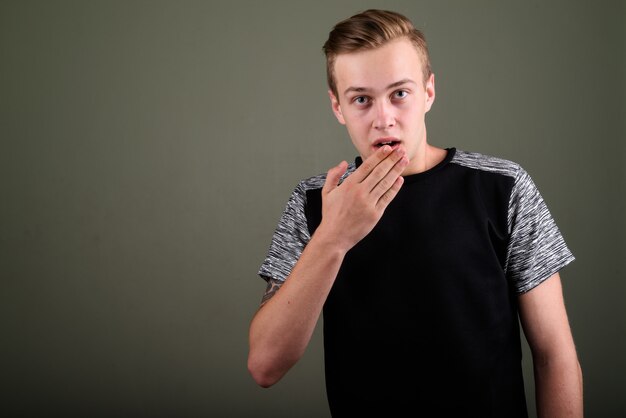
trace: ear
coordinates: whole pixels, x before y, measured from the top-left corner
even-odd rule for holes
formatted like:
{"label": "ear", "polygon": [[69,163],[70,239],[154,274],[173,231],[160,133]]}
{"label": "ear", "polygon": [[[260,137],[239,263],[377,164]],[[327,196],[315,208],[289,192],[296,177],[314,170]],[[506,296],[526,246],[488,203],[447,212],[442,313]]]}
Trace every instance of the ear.
{"label": "ear", "polygon": [[345,125],[345,120],[342,113],[341,106],[338,100],[332,91],[329,88],[328,92],[330,99],[333,112],[339,122],[343,125]]}
{"label": "ear", "polygon": [[432,106],[434,102],[435,98],[435,76],[432,72],[425,86],[425,109],[427,113]]}

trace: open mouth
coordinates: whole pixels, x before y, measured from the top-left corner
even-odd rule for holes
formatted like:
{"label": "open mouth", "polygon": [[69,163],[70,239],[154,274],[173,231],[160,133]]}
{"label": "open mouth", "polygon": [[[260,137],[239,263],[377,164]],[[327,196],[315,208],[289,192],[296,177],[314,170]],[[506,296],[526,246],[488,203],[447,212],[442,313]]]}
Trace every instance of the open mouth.
{"label": "open mouth", "polygon": [[385,145],[388,145],[392,147],[393,148],[401,143],[400,142],[400,141],[391,140],[389,141],[385,141],[377,143],[373,146],[376,148],[380,148]]}

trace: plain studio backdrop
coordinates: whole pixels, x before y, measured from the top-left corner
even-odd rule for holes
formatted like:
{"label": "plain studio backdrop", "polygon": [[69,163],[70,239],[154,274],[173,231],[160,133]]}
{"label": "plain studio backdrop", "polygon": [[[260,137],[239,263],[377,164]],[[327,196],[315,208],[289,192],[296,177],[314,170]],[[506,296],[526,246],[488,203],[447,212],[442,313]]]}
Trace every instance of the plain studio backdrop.
{"label": "plain studio backdrop", "polygon": [[[562,271],[567,308],[584,373],[586,412],[589,417],[626,416],[625,191],[626,7],[619,1],[404,1],[246,1],[3,1],[0,6],[0,412],[1,416],[186,417],[327,417],[320,326],[303,358],[278,385],[266,391],[256,386],[246,369],[248,326],[266,286],[256,274],[289,194],[300,179],[326,171],[343,159],[352,160],[356,154],[344,129],[333,117],[327,96],[322,45],[335,22],[371,7],[403,12],[427,35],[436,79],[437,99],[427,119],[429,141],[435,145],[485,153],[520,162],[533,177],[577,260]],[[530,410],[534,401],[531,358],[525,347],[524,365]]]}

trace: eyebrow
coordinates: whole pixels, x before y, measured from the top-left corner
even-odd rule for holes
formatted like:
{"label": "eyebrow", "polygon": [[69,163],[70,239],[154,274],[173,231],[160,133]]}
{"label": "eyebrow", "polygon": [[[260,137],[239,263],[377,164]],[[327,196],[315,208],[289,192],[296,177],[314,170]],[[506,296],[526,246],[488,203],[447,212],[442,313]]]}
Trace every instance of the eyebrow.
{"label": "eyebrow", "polygon": [[[406,78],[399,81],[394,82],[387,86],[385,90],[388,90],[405,84],[410,83],[416,84],[413,80]],[[349,87],[344,91],[344,95],[346,95],[350,92],[365,92],[371,90],[370,88],[364,87]]]}

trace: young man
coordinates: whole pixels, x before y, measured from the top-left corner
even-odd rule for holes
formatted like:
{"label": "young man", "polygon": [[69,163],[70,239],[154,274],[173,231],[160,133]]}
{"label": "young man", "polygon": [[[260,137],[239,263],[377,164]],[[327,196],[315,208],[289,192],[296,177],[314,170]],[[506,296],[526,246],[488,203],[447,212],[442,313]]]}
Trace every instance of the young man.
{"label": "young man", "polygon": [[544,417],[582,417],[582,377],[562,297],[559,270],[574,259],[529,175],[513,162],[478,154],[434,147],[427,142],[425,116],[435,100],[435,85],[424,37],[404,16],[388,11],[369,10],[336,24],[325,45],[330,99],[335,117],[345,126],[360,156],[353,165],[344,161],[325,174],[302,181],[293,192],[274,235],[268,256],[258,272],[269,283],[261,306],[251,323],[248,367],[256,382],[266,388],[275,383],[296,363],[304,351],[323,310],[327,394],[332,416],[414,416],[434,410],[436,416],[527,417],[522,374],[518,314],[533,354],[538,415]]}

